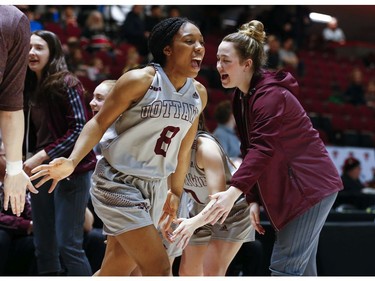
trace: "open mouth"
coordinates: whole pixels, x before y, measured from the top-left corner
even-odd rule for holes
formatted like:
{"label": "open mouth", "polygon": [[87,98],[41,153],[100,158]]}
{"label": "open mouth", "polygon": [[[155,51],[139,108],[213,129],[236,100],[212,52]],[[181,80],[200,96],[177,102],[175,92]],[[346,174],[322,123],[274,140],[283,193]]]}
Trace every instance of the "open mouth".
{"label": "open mouth", "polygon": [[221,76],[221,80],[225,80],[230,76],[227,74],[222,74]]}
{"label": "open mouth", "polygon": [[199,68],[201,64],[202,60],[197,59],[193,59],[192,62],[192,66],[196,68]]}

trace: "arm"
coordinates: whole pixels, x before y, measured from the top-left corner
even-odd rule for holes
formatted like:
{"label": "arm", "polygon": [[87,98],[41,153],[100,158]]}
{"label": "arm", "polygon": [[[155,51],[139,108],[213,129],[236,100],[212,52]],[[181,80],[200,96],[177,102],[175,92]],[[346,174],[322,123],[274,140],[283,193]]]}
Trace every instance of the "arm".
{"label": "arm", "polygon": [[150,66],[145,68],[128,72],[121,77],[116,83],[113,89],[106,99],[102,108],[84,127],[76,142],[72,152],[68,158],[56,158],[47,165],[41,165],[32,170],[32,173],[36,173],[31,177],[32,180],[43,177],[36,186],[40,186],[47,181],[51,179],[53,180],[49,193],[53,191],[58,181],[69,176],[78,164],[92,149],[100,140],[105,132],[121,113],[128,109],[132,104],[142,98],[152,82],[154,71]]}
{"label": "arm", "polygon": [[83,105],[84,101],[82,95],[80,95],[80,90],[81,84],[67,89],[66,96],[60,106],[66,110],[66,114],[64,111],[65,126],[64,124],[65,133],[53,140],[53,142],[44,147],[44,149],[40,151],[24,162],[24,171],[29,175],[31,175],[31,170],[46,161],[52,159],[62,156],[67,156],[73,148],[75,142],[78,138],[87,120],[86,116],[87,116],[85,109]]}
{"label": "arm", "polygon": [[[180,147],[178,158],[178,163],[176,169],[174,173],[170,175],[169,179],[170,187],[167,198],[165,205],[164,203],[163,211],[162,215],[159,221],[159,224],[162,224],[161,230],[164,237],[169,237],[166,234],[170,227],[172,222],[176,217],[178,207],[184,184],[185,179],[190,163],[190,159],[191,147],[195,138],[198,126],[199,121],[199,117],[197,116],[194,121],[191,127],[184,138]],[[200,96],[202,103],[202,109],[201,114],[207,103],[207,92],[204,86],[198,82],[196,82],[196,87]],[[164,222],[165,218],[168,221]]]}
{"label": "arm", "polygon": [[[201,136],[198,140],[198,148],[196,154],[196,159],[198,167],[204,170],[206,178],[209,194],[217,193],[226,189],[226,184],[225,167],[223,161],[223,156],[220,147],[212,140]],[[206,220],[209,214],[209,210],[216,201],[216,199],[211,199],[210,201],[200,213],[193,217],[188,219],[178,219],[176,223],[180,223],[176,230],[173,233],[171,240],[174,241],[179,237],[182,239],[178,242],[178,246],[185,248],[191,236],[196,229],[206,224]]]}
{"label": "arm", "polygon": [[13,214],[20,216],[24,208],[26,189],[27,187],[32,193],[37,193],[37,191],[32,184],[29,178],[22,169],[22,146],[24,130],[24,117],[23,110],[16,111],[0,111],[0,125],[4,147],[6,160],[6,172],[4,182],[4,210],[8,209],[9,201],[11,204]]}
{"label": "arm", "polygon": [[[29,178],[22,170],[22,144],[24,136],[23,94],[28,58],[30,39],[30,24],[27,16],[22,16],[18,24],[11,27],[12,31],[4,32],[3,35],[11,33],[13,43],[8,51],[8,57],[2,59],[6,59],[6,69],[3,69],[4,76],[0,84],[0,91],[5,99],[1,101],[2,107],[0,110],[0,127],[4,144],[6,160],[10,165],[7,166],[8,171],[5,176],[4,185],[4,209],[7,210],[10,201],[13,213],[19,217],[24,208],[26,187],[32,192],[38,193],[31,183]],[[16,170],[12,170],[15,162]]]}
{"label": "arm", "polygon": [[256,197],[255,190],[256,184],[259,178],[267,168],[274,155],[276,143],[280,135],[280,130],[283,126],[281,125],[285,117],[285,97],[280,89],[271,88],[269,91],[273,92],[272,98],[269,98],[270,95],[262,95],[254,103],[252,110],[253,124],[249,133],[250,143],[245,156],[239,168],[232,177],[231,182],[231,187],[226,191],[215,194],[211,197],[217,199],[217,204],[214,205],[208,220],[214,225],[220,218],[220,223],[223,223],[235,201],[240,196],[242,192],[245,193],[247,202],[253,202]]}

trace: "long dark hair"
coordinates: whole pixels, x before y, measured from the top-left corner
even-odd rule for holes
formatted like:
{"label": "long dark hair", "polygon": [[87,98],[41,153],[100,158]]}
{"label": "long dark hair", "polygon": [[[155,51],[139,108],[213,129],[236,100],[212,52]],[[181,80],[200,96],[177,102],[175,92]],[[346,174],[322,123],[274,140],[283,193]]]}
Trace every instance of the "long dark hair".
{"label": "long dark hair", "polygon": [[[28,68],[27,71],[25,83],[25,92],[33,92],[38,88],[37,100],[44,99],[45,97],[52,98],[56,95],[61,95],[64,91],[65,83],[64,79],[69,73],[61,43],[58,37],[55,33],[45,30],[39,30],[32,32],[32,34],[38,36],[44,40],[47,44],[49,51],[49,58],[47,63],[42,71],[41,79],[38,83],[37,79],[36,74]],[[72,85],[78,83],[78,80],[72,76],[71,81],[76,80]]]}

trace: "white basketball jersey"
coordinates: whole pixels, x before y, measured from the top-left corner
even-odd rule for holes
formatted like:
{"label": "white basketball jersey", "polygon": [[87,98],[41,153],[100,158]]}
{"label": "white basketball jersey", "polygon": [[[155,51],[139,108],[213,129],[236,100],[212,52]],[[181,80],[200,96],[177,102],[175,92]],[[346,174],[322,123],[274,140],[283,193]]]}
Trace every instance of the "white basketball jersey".
{"label": "white basketball jersey", "polygon": [[201,111],[202,107],[201,99],[194,86],[194,79],[188,78],[184,86],[177,92],[160,65],[156,64],[152,64],[156,70],[153,80],[149,89],[141,100],[122,114],[115,123],[116,132],[118,136],[103,149],[103,155],[113,168],[125,174],[136,176],[143,178],[165,178],[176,170],[177,163],[177,158],[181,142],[194,121]]}
{"label": "white basketball jersey", "polygon": [[207,184],[205,172],[197,166],[196,159],[197,143],[198,137],[204,137],[209,138],[215,141],[219,145],[223,162],[224,164],[227,187],[232,175],[235,171],[236,168],[231,164],[223,149],[216,139],[208,133],[201,131],[199,131],[196,136],[193,145],[191,153],[191,162],[190,167],[187,173],[184,184],[184,190],[194,202],[200,205],[205,205],[209,203],[209,191],[207,187]]}

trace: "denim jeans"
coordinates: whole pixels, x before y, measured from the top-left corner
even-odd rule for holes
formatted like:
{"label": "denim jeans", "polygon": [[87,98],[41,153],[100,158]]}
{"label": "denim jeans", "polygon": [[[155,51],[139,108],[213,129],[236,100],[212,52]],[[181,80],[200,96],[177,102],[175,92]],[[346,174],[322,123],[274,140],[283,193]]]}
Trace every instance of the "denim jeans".
{"label": "denim jeans", "polygon": [[33,223],[34,240],[39,274],[46,274],[65,270],[66,275],[73,276],[90,276],[92,273],[90,265],[83,249],[83,227],[85,212],[87,206],[92,172],[90,171],[61,180],[52,193],[47,193],[52,181],[48,181],[39,188],[39,194],[31,194],[31,200]]}

